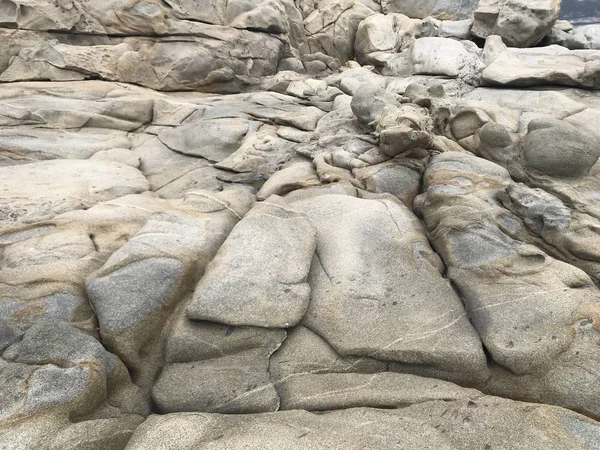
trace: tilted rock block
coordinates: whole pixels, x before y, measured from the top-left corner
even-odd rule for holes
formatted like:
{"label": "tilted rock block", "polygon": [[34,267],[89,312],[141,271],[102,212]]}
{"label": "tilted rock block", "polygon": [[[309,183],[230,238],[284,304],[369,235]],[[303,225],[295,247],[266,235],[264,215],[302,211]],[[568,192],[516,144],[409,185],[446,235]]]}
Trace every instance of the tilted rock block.
{"label": "tilted rock block", "polygon": [[208,268],[205,275],[196,288],[194,298],[187,308],[188,317],[194,320],[207,320],[233,325],[248,325],[275,328],[286,328],[296,325],[302,318],[309,304],[310,290],[307,280],[310,264],[315,247],[315,231],[307,217],[293,209],[284,201],[276,197],[271,197],[262,203],[257,203],[233,230]]}
{"label": "tilted rock block", "polygon": [[474,23],[471,34],[479,38],[486,38],[492,35],[499,35],[509,47],[530,47],[542,40],[550,31],[558,18],[561,0],[481,0],[477,9],[474,14]]}
{"label": "tilted rock block", "polygon": [[200,191],[188,194],[185,201],[177,209],[155,214],[138,233],[108,259],[104,265],[87,280],[87,291],[98,317],[100,331],[104,344],[121,358],[132,372],[134,381],[146,391],[150,389],[153,378],[159,369],[162,332],[163,327],[184,293],[192,288],[233,227],[249,208],[254,198],[246,189],[231,189],[215,195]]}
{"label": "tilted rock block", "polygon": [[368,357],[450,372],[459,371],[475,376],[484,369],[485,360],[479,339],[470,324],[460,301],[440,272],[442,267],[438,258],[429,246],[424,232],[416,217],[400,203],[389,199],[368,200],[339,195],[322,195],[294,202],[293,206],[306,214],[317,229],[317,248],[310,275],[312,299],[303,324],[323,337],[342,356]]}
{"label": "tilted rock block", "polygon": [[[434,157],[425,174],[426,195],[417,200],[436,249],[448,267],[448,276],[460,292],[470,317],[494,363],[490,366],[491,374],[484,388],[487,392],[531,401],[552,403],[574,409],[595,417],[599,417],[598,400],[600,386],[594,374],[599,370],[596,357],[599,332],[597,321],[600,308],[600,292],[586,273],[575,267],[553,258],[534,245],[535,241],[520,220],[499,205],[495,197],[512,183],[508,172],[500,166],[468,154],[448,153]],[[583,379],[588,387],[583,395],[578,388]]]}

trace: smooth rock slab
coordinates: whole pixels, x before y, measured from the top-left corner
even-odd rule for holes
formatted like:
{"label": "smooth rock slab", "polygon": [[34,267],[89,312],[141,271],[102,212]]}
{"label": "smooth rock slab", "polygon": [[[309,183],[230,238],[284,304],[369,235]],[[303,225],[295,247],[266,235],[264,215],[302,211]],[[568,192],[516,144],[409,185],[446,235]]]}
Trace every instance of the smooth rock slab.
{"label": "smooth rock slab", "polygon": [[235,118],[225,118],[223,119],[205,120],[195,123],[187,124],[161,132],[158,136],[159,140],[168,146],[171,150],[192,156],[201,157],[214,162],[220,161],[226,158],[239,148],[244,138],[250,129],[250,122]]}
{"label": "smooth rock slab", "polygon": [[297,326],[288,332],[288,336],[278,350],[270,357],[269,371],[272,377],[276,379],[281,383],[288,379],[298,375],[309,374],[334,373],[373,373],[385,371],[388,367],[388,363],[370,358],[358,357],[342,357],[321,337],[304,326]]}
{"label": "smooth rock slab", "polygon": [[157,450],[202,448],[213,450],[303,450],[310,449],[321,450],[346,449],[351,450],[374,449],[388,450],[393,449],[411,450],[418,449],[444,450],[457,449],[485,449],[548,450],[596,449],[600,433],[600,427],[598,423],[570,411],[554,407],[515,402],[493,397],[484,397],[478,400],[434,401],[396,410],[384,410],[364,408],[351,409],[323,414],[316,414],[304,411],[291,411],[254,415],[176,414],[150,416],[135,432],[125,450],[145,450],[150,447]]}
{"label": "smooth rock slab", "polygon": [[54,160],[9,167],[0,167],[0,228],[50,219],[57,215],[71,210],[88,208],[99,202],[113,199],[124,195],[143,192],[148,189],[148,182],[139,171],[127,165],[106,161]]}
{"label": "smooth rock slab", "polygon": [[[598,59],[600,52],[591,50],[579,50],[569,51],[563,47],[553,46],[528,49],[510,49],[502,48],[502,43],[496,43],[499,47],[499,54],[488,65],[481,74],[481,85],[524,87],[542,85],[560,85],[596,89],[600,88],[600,63]],[[486,48],[492,40],[498,37],[492,36],[486,43]]]}
{"label": "smooth rock slab", "polygon": [[473,400],[482,395],[478,390],[461,388],[452,383],[430,378],[426,378],[413,375],[388,372],[381,372],[373,374],[339,373],[321,374],[301,374],[297,376],[290,377],[282,382],[279,390],[282,400],[281,410],[303,409],[310,411],[324,411],[357,407],[388,408],[397,408],[436,400],[449,401],[459,400],[468,398]]}
{"label": "smooth rock slab", "polygon": [[87,290],[103,328],[111,332],[119,332],[136,324],[156,310],[170,297],[171,290],[183,273],[184,266],[180,261],[170,258],[148,258],[128,265],[118,269],[106,276],[89,280],[87,284]]}
{"label": "smooth rock slab", "polygon": [[315,246],[315,230],[306,217],[293,209],[278,197],[271,197],[266,201],[255,205],[233,230],[207,269],[206,274],[197,286],[192,302],[187,306],[187,314],[190,319],[211,321],[233,325],[247,325],[277,328],[285,328],[296,325],[302,318],[308,306],[310,291],[307,278]]}
{"label": "smooth rock slab", "polygon": [[5,165],[29,163],[37,160],[58,159],[87,159],[99,152],[119,148],[130,148],[130,143],[125,132],[117,130],[86,128],[74,131],[66,130],[47,129],[36,127],[8,127],[0,129],[0,140],[3,144],[0,148],[0,166]]}
{"label": "smooth rock slab", "polygon": [[189,321],[179,310],[178,317],[174,319],[167,342],[165,350],[165,356],[168,363],[201,361],[239,353],[248,350],[261,349],[265,354],[270,355],[277,349],[286,338],[286,330],[255,327],[236,327],[208,322]]}
{"label": "smooth rock slab", "polygon": [[169,364],[165,367],[152,390],[153,399],[159,410],[164,413],[189,411],[231,413],[253,413],[275,411],[279,406],[279,397],[267,373],[268,361],[268,354],[259,348],[201,361]]}
{"label": "smooth rock slab", "polygon": [[318,196],[294,202],[293,206],[306,214],[317,229],[317,248],[310,275],[311,302],[303,324],[324,338],[343,356],[362,356],[417,365],[433,366],[446,371],[477,372],[484,368],[485,358],[478,338],[467,318],[461,302],[441,273],[442,267],[438,258],[429,246],[426,236],[417,218],[401,203],[390,199],[368,200],[333,194]]}

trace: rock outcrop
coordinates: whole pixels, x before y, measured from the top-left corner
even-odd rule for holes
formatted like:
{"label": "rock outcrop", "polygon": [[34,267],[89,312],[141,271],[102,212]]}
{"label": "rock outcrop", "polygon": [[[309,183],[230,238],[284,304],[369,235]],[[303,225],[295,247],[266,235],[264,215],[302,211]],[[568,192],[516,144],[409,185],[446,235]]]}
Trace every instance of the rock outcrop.
{"label": "rock outcrop", "polygon": [[166,0],[72,1],[0,0],[0,285],[0,448],[9,450],[266,449],[597,449],[600,441],[600,277],[600,59],[597,26],[580,27],[558,20],[559,0],[442,1],[350,0]]}

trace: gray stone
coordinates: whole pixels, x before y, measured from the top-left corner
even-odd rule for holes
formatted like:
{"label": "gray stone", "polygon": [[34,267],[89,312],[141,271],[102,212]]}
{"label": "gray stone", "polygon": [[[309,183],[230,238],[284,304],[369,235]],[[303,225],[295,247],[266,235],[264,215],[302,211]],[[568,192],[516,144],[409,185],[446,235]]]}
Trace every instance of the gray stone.
{"label": "gray stone", "polygon": [[455,21],[449,20],[443,20],[440,25],[438,33],[438,36],[444,38],[452,38],[460,40],[464,40],[469,39],[472,27],[473,27],[473,19],[468,19],[466,20],[459,20]]}
{"label": "gray stone", "polygon": [[81,130],[73,131],[24,127],[15,127],[13,128],[1,128],[0,137],[3,143],[0,152],[0,165],[20,164],[37,160],[58,159],[87,159],[99,152],[121,147],[129,148],[130,144],[125,131],[87,128]]}
{"label": "gray stone", "polygon": [[411,405],[435,401],[453,401],[467,399],[474,401],[482,394],[477,390],[460,388],[455,384],[434,379],[418,377],[413,375],[387,372],[371,374],[341,373],[317,374],[301,374],[291,377],[281,384],[280,390],[282,401],[281,410],[303,409],[310,411],[326,411],[358,407],[383,408],[399,408]]}
{"label": "gray stone", "polygon": [[571,32],[566,32],[560,29],[555,26],[546,37],[543,42],[548,45],[560,45],[571,50],[584,49],[592,48],[591,43],[587,39],[585,35],[579,33],[575,34]]}
{"label": "gray stone", "polygon": [[376,14],[368,17],[360,23],[357,31],[355,43],[355,50],[356,60],[363,64],[371,63],[374,61],[368,56],[372,53],[377,52],[388,52],[392,53],[405,50],[411,46],[416,38],[420,37],[422,25],[421,21],[416,19],[411,19],[402,14]]}
{"label": "gray stone", "polygon": [[32,365],[53,364],[59,367],[85,365],[99,365],[106,379],[106,388],[107,401],[119,408],[124,412],[142,414],[147,413],[145,406],[139,391],[132,383],[126,368],[116,356],[106,351],[102,345],[97,340],[85,333],[65,323],[50,321],[42,321],[30,328],[25,334],[22,340],[14,344],[4,352],[3,358],[10,361]]}
{"label": "gray stone", "polygon": [[[367,17],[376,12],[358,0],[341,0],[339,1],[319,2],[313,12],[304,19],[304,27],[307,33],[307,44],[311,53],[321,52],[338,59],[342,63],[353,59],[355,38],[359,24]],[[305,62],[308,73],[313,73],[309,68]]]}
{"label": "gray stone", "polygon": [[172,150],[191,156],[202,157],[214,162],[224,160],[239,148],[244,138],[250,129],[251,124],[244,120],[223,118],[225,119],[203,120],[160,132],[158,138]]}
{"label": "gray stone", "polygon": [[598,235],[600,231],[598,219],[584,212],[569,208],[562,200],[546,191],[538,188],[532,189],[523,184],[519,183],[507,187],[506,191],[498,195],[504,206],[515,214],[523,219],[527,227],[534,233],[541,236],[544,241],[559,251],[562,259],[582,269],[595,279],[600,279],[600,248],[598,244]]}
{"label": "gray stone", "polygon": [[278,128],[270,125],[263,125],[256,131],[247,135],[238,149],[226,158],[217,163],[215,167],[232,172],[249,173],[266,177],[276,172],[278,168],[284,165],[294,158],[295,154],[293,143],[278,136]]}
{"label": "gray stone", "polygon": [[193,301],[187,307],[188,317],[195,320],[207,320],[233,325],[247,325],[286,328],[296,325],[302,318],[308,306],[310,293],[307,277],[315,246],[315,230],[306,217],[296,211],[279,198],[271,197],[265,202],[256,204],[234,229],[209,266],[205,275],[196,288]]}
{"label": "gray stone", "polygon": [[267,373],[268,357],[262,349],[242,351],[238,353],[196,362],[168,364],[163,370],[152,390],[153,399],[159,410],[164,413],[186,411],[232,413],[238,414],[276,411],[279,406],[279,397]]}
{"label": "gray stone", "polygon": [[269,368],[270,375],[276,379],[278,383],[284,382],[288,379],[300,374],[341,373],[375,373],[387,370],[388,364],[385,362],[363,357],[342,357],[322,338],[304,326],[297,326],[290,331],[282,346],[271,358]]}
{"label": "gray stone", "polygon": [[427,37],[416,40],[412,47],[410,56],[413,70],[413,74],[422,75],[432,75],[445,76],[454,78],[459,77],[468,80],[474,80],[478,75],[478,73],[483,67],[482,63],[477,55],[469,51],[463,43],[448,38],[434,37]]}
{"label": "gray stone", "polygon": [[352,98],[351,105],[352,111],[359,121],[365,125],[370,125],[377,121],[383,113],[386,107],[395,106],[399,106],[399,102],[397,98],[385,90],[383,84],[379,80],[362,84]]}
{"label": "gray stone", "polygon": [[87,289],[95,310],[102,325],[113,332],[117,332],[132,326],[154,311],[160,308],[161,304],[169,297],[172,290],[183,272],[183,265],[179,261],[169,258],[152,258],[133,263],[123,268],[116,270],[107,276],[93,279],[88,282]]}
{"label": "gray stone", "polygon": [[123,417],[92,420],[88,420],[72,424],[71,426],[62,429],[52,440],[49,450],[121,450],[125,448],[134,431],[143,421],[143,417],[131,415]]}
{"label": "gray stone", "polygon": [[233,355],[248,350],[259,349],[267,355],[271,355],[279,347],[286,337],[286,331],[279,329],[272,329],[256,327],[237,327],[207,322],[199,322],[188,320],[183,313],[176,313],[177,315],[171,327],[165,350],[165,358],[168,363],[190,362],[216,358],[228,355]]}
{"label": "gray stone", "polygon": [[[9,65],[0,75],[0,81],[8,82],[34,80],[71,81],[99,78],[106,80],[133,83],[159,90],[193,90],[228,93],[240,92],[243,86],[258,83],[260,77],[274,74],[282,52],[282,43],[274,36],[212,25],[195,23],[192,30],[176,37],[149,37],[111,38],[99,45],[74,45],[41,35],[39,41],[18,49],[17,54],[9,60]],[[231,56],[245,51],[253,63],[247,66]],[[18,38],[11,36],[8,41]]]}
{"label": "gray stone", "polygon": [[550,31],[558,18],[561,0],[480,0],[479,5],[474,14],[474,22],[472,34],[479,38],[486,38],[492,35],[499,35],[509,47],[530,47],[542,40]]}
{"label": "gray stone", "polygon": [[97,313],[100,331],[104,344],[121,358],[133,373],[135,383],[148,390],[156,373],[160,367],[162,330],[171,314],[186,292],[191,290],[239,218],[245,214],[253,200],[253,196],[245,189],[229,189],[216,194],[199,191],[189,193],[178,209],[156,213],[139,232],[109,258],[104,265],[87,280],[87,291]]}
{"label": "gray stone", "polygon": [[[593,325],[600,298],[600,292],[586,273],[576,267],[555,259],[532,244],[536,243],[520,220],[498,204],[496,197],[512,183],[508,172],[499,166],[467,153],[446,153],[435,157],[425,173],[426,194],[419,201],[422,213],[436,249],[448,267],[448,276],[461,293],[472,322],[496,366],[491,366],[491,376],[482,388],[487,392],[530,401],[552,403],[581,411],[594,417],[598,416],[597,402],[593,399],[599,395],[593,380],[597,365],[593,357],[598,332]],[[578,387],[583,380],[590,383],[585,395],[578,394]]]}
{"label": "gray stone", "polygon": [[544,450],[549,446],[558,450],[570,450],[578,447],[594,449],[600,432],[598,423],[570,411],[554,407],[515,402],[493,397],[484,397],[476,400],[432,401],[406,408],[389,410],[358,408],[320,414],[303,411],[290,411],[246,416],[203,414],[187,414],[153,415],[137,429],[125,450],[142,450],[151,446],[157,450],[173,448],[190,448],[209,445],[215,449],[294,449],[322,449],[345,448],[400,449],[407,450],[416,448],[442,450],[457,448],[504,448]]}
{"label": "gray stone", "polygon": [[534,120],[529,123],[529,131],[525,137],[523,151],[523,162],[528,169],[547,175],[562,177],[580,177],[588,175],[590,170],[600,157],[600,144],[596,135],[561,121]]}
{"label": "gray stone", "polygon": [[321,184],[316,172],[312,164],[308,162],[300,162],[291,165],[277,172],[270,177],[261,188],[257,194],[257,200],[264,200],[273,195],[284,195],[294,190],[313,186],[317,186]]}
{"label": "gray stone", "polygon": [[[524,87],[542,85],[561,85],[597,89],[600,85],[600,65],[597,60],[598,52],[590,50],[581,50],[571,51],[559,46],[554,46],[526,49],[514,49],[502,48],[498,46],[496,57],[491,61],[481,74],[481,81],[483,85],[494,85]],[[493,41],[491,36],[486,42],[486,46]]]}
{"label": "gray stone", "polygon": [[0,228],[50,219],[56,215],[71,210],[88,208],[99,202],[108,200],[127,194],[143,192],[148,189],[148,183],[141,173],[134,168],[118,163],[101,161],[55,160],[10,167],[0,167]]}
{"label": "gray stone", "polygon": [[[389,199],[367,200],[340,195],[322,195],[292,203],[294,207],[306,213],[317,229],[317,249],[310,275],[312,299],[303,324],[327,340],[340,355],[369,357],[412,365],[434,366],[449,372],[458,371],[479,374],[485,364],[479,340],[467,319],[461,303],[449,284],[441,276],[442,265],[430,247],[417,218],[402,204]],[[358,255],[370,255],[367,260]]]}
{"label": "gray stone", "polygon": [[477,7],[478,0],[470,0],[457,2],[452,0],[416,0],[409,2],[401,0],[382,0],[382,9],[385,14],[394,13],[401,13],[410,17],[423,19],[432,16],[436,17],[442,20],[451,20],[466,19],[470,18]]}
{"label": "gray stone", "polygon": [[409,160],[398,157],[391,160],[391,161],[364,168],[353,170],[353,175],[356,177],[358,186],[370,192],[377,193],[388,193],[393,195],[402,201],[407,207],[412,208],[412,204],[415,197],[419,192],[423,166],[421,168],[418,160],[413,162]]}

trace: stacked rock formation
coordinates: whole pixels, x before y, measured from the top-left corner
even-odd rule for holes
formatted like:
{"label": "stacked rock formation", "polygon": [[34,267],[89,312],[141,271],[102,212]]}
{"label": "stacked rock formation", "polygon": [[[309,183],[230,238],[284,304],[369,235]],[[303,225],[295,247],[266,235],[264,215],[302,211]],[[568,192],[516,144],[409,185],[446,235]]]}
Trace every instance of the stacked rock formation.
{"label": "stacked rock formation", "polygon": [[9,450],[274,449],[600,449],[600,79],[600,27],[578,27],[558,20],[560,0],[403,1],[399,0],[139,0],[87,1],[0,0],[0,448]]}

